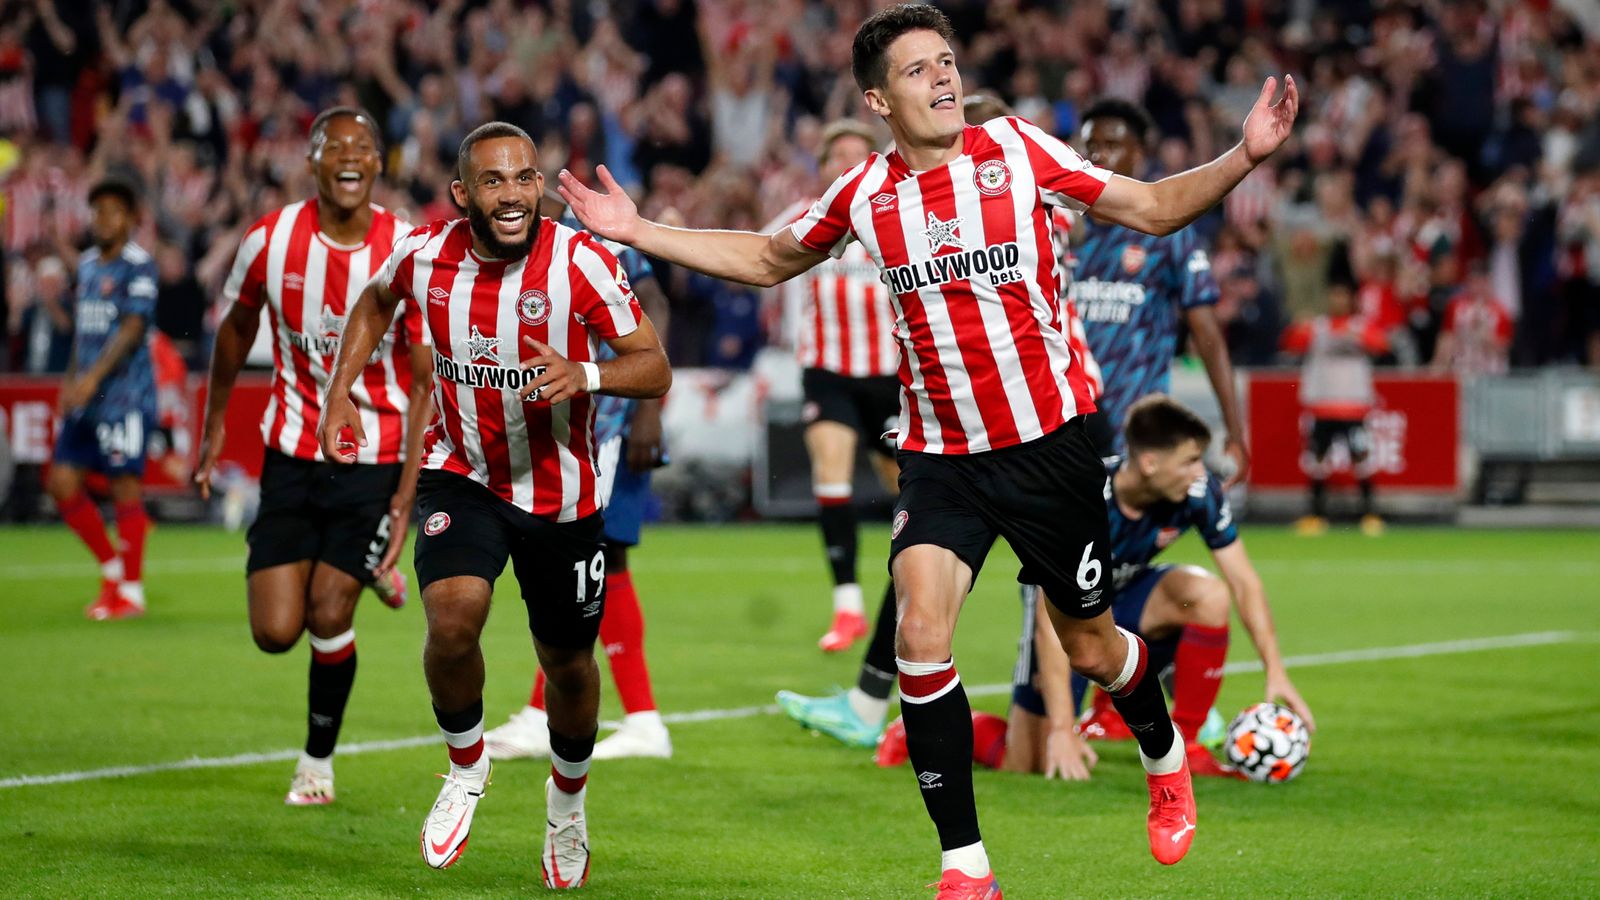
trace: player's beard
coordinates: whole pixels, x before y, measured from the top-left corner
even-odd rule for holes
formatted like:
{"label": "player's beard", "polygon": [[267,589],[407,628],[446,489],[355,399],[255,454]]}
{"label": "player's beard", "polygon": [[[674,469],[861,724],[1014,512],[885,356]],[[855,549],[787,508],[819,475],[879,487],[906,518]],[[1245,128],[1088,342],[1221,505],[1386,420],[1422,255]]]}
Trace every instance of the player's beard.
{"label": "player's beard", "polygon": [[529,213],[529,222],[524,239],[514,242],[506,242],[494,230],[492,216],[475,203],[468,206],[469,225],[475,237],[487,248],[496,259],[511,260],[528,256],[537,239],[541,225],[540,202],[536,201]]}

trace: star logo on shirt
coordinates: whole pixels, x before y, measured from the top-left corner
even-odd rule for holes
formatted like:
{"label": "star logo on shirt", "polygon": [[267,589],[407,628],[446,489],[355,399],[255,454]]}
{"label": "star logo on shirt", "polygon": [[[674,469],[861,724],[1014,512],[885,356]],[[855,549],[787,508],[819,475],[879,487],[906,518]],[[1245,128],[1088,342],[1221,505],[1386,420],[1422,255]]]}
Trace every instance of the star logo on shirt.
{"label": "star logo on shirt", "polygon": [[501,362],[498,356],[498,352],[501,339],[497,337],[485,337],[480,331],[479,326],[473,325],[470,330],[470,334],[465,343],[469,354],[469,363],[483,358],[488,358],[497,364]]}
{"label": "star logo on shirt", "polygon": [[928,214],[928,226],[925,233],[930,253],[936,253],[941,249],[948,247],[958,250],[966,250],[965,245],[958,233],[962,223],[960,216],[941,222],[931,210]]}

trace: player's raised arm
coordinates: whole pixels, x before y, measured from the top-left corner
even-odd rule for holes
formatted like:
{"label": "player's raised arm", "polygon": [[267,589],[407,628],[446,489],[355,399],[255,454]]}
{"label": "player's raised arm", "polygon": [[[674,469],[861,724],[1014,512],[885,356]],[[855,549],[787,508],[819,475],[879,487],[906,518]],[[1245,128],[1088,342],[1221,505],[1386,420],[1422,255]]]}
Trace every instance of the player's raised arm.
{"label": "player's raised arm", "polygon": [[1249,559],[1241,539],[1211,552],[1229,586],[1237,612],[1261,659],[1265,675],[1265,696],[1268,701],[1284,703],[1303,719],[1308,729],[1315,732],[1315,720],[1308,706],[1298,693],[1287,673],[1279,648],[1271,612],[1261,580]]}
{"label": "player's raised arm", "polygon": [[[356,459],[356,448],[366,446],[366,438],[359,414],[350,396],[350,391],[393,319],[400,297],[386,286],[380,276],[368,284],[349,313],[324,401],[318,433],[324,457],[331,461],[351,463]],[[347,428],[351,430],[353,443],[340,442],[340,433]]]}
{"label": "player's raised arm", "polygon": [[1145,233],[1164,235],[1178,231],[1216,204],[1257,166],[1279,148],[1291,132],[1299,104],[1298,88],[1292,76],[1285,76],[1283,96],[1275,103],[1271,101],[1277,90],[1277,78],[1268,78],[1255,104],[1244,123],[1241,141],[1214,161],[1152,183],[1113,175],[1093,207],[1093,215]]}
{"label": "player's raised arm", "polygon": [[585,227],[597,235],[626,244],[648,254],[717,278],[768,288],[801,273],[821,262],[827,255],[804,247],[787,228],[768,235],[740,231],[675,228],[641,218],[634,202],[602,165],[596,171],[604,193],[586,187],[564,168],[559,174],[558,192]]}

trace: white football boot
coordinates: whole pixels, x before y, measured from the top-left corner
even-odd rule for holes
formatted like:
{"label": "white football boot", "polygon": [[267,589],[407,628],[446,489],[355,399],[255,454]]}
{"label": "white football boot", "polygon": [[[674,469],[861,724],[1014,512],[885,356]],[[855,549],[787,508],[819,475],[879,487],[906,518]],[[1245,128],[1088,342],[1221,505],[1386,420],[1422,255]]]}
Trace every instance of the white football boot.
{"label": "white football boot", "polygon": [[485,750],[489,757],[497,760],[536,757],[549,757],[550,751],[548,717],[545,711],[530,706],[526,706],[511,716],[507,722],[484,733]]}
{"label": "white football boot", "polygon": [[285,798],[285,804],[293,806],[325,805],[333,803],[335,799],[333,773],[330,760],[316,760],[302,754],[291,783],[291,787]]}
{"label": "white football boot", "polygon": [[618,730],[594,745],[593,759],[609,759],[633,757],[671,758],[672,746],[668,732],[658,713],[653,711],[627,715]]}
{"label": "white football boot", "polygon": [[589,872],[590,858],[584,808],[587,786],[574,795],[564,795],[555,788],[554,778],[546,781],[547,827],[541,855],[541,870],[545,887],[555,889],[571,889],[581,887],[586,883]]}
{"label": "white football boot", "polygon": [[488,784],[491,766],[486,757],[473,766],[465,767],[451,765],[449,774],[439,775],[446,781],[424,823],[421,835],[421,849],[424,860],[431,867],[442,869],[453,865],[463,852],[467,843],[475,809]]}

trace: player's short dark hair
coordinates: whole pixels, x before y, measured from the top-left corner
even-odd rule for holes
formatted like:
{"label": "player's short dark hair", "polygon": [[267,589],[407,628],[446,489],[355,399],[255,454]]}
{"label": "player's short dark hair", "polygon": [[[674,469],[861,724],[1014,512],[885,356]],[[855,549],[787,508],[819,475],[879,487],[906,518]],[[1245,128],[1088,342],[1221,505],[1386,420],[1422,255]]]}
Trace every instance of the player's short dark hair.
{"label": "player's short dark hair", "polygon": [[920,4],[902,3],[881,10],[868,18],[858,29],[853,40],[851,69],[855,81],[861,91],[884,87],[887,81],[887,49],[897,38],[910,31],[929,30],[937,33],[948,42],[954,38],[954,28],[945,13],[934,7]]}
{"label": "player's short dark hair", "polygon": [[1211,434],[1208,424],[1194,412],[1168,395],[1157,393],[1142,398],[1129,409],[1123,430],[1124,437],[1130,454],[1151,451],[1165,451],[1174,449],[1187,440],[1195,440],[1202,450],[1209,446]]}
{"label": "player's short dark hair", "polygon": [[502,121],[492,121],[477,127],[464,137],[459,147],[457,162],[457,177],[466,182],[466,172],[471,150],[477,143],[486,140],[502,138],[519,138],[533,144],[533,139],[525,130],[511,123]]}
{"label": "player's short dark hair", "polygon": [[1094,101],[1082,115],[1080,121],[1086,124],[1092,120],[1100,118],[1113,118],[1123,122],[1141,146],[1145,145],[1150,135],[1155,132],[1155,127],[1148,113],[1141,107],[1124,99],[1113,97],[1103,97]]}
{"label": "player's short dark hair", "polygon": [[383,142],[381,133],[372,115],[362,107],[342,105],[328,108],[320,112],[313,120],[309,129],[308,136],[313,148],[326,137],[325,133],[327,125],[334,119],[346,117],[354,119],[367,129],[379,154],[383,153]]}
{"label": "player's short dark hair", "polygon": [[87,200],[90,205],[103,196],[113,196],[120,200],[130,212],[136,213],[141,209],[139,188],[129,179],[117,176],[108,176],[93,185],[89,190]]}
{"label": "player's short dark hair", "polygon": [[963,105],[963,114],[967,124],[977,126],[996,118],[1015,115],[1014,110],[1000,98],[987,94],[966,95]]}

